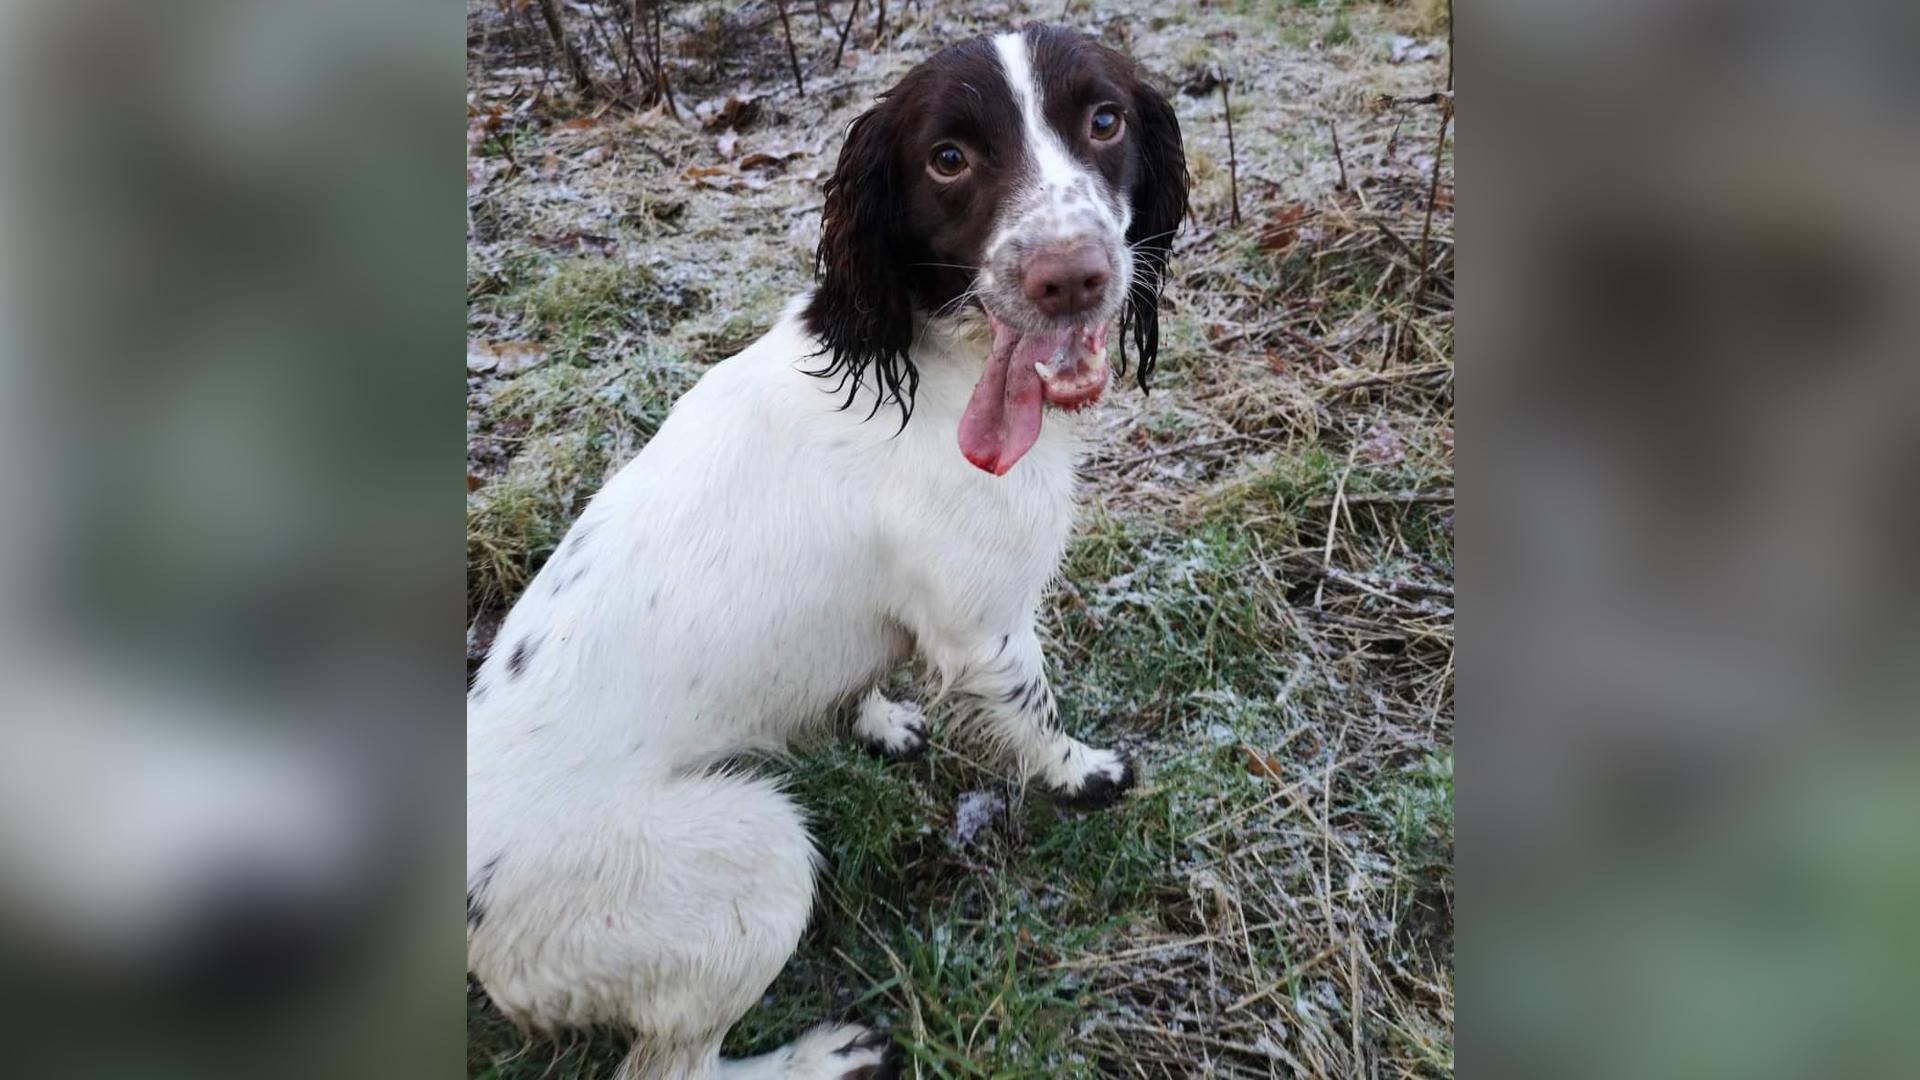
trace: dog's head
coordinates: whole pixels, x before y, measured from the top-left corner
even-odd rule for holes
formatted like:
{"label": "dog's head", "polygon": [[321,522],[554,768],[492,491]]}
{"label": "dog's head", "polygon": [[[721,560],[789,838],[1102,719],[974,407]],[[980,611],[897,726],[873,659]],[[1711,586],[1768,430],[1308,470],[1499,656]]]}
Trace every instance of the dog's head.
{"label": "dog's head", "polygon": [[817,267],[820,281],[805,313],[829,360],[818,373],[858,381],[871,367],[880,385],[908,417],[918,376],[909,358],[916,316],[959,312],[972,304],[985,312],[995,333],[989,362],[961,424],[961,448],[973,463],[1000,475],[1037,439],[1042,403],[1072,410],[1096,401],[1109,379],[1104,340],[1114,318],[1131,327],[1143,389],[1159,351],[1157,307],[1171,239],[1186,211],[1188,179],[1177,120],[1171,106],[1128,58],[1073,31],[1036,26],[951,46],[919,65],[853,125],[829,183]]}

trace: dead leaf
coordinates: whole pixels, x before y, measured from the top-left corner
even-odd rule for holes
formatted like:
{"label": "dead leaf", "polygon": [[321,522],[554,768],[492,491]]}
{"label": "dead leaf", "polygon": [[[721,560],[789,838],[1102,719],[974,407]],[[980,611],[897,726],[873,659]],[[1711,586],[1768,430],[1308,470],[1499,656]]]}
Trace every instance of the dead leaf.
{"label": "dead leaf", "polygon": [[742,157],[738,163],[740,169],[763,168],[781,164],[798,157],[818,154],[823,147],[819,144],[764,148],[751,152]]}
{"label": "dead leaf", "polygon": [[485,482],[483,478],[470,471],[466,473],[467,491],[470,493],[481,487]]}
{"label": "dead leaf", "polygon": [[492,373],[503,376],[515,374],[543,364],[550,358],[549,349],[536,343],[521,341],[496,342],[485,339],[470,339],[467,346],[467,371],[475,373]]}
{"label": "dead leaf", "polygon": [[731,94],[723,99],[713,99],[696,105],[694,111],[704,130],[715,131],[730,128],[744,131],[759,119],[762,111],[755,94]]}
{"label": "dead leaf", "polygon": [[1214,69],[1209,67],[1200,70],[1189,77],[1181,86],[1182,94],[1193,97],[1202,97],[1213,93],[1218,87],[1220,81]]}
{"label": "dead leaf", "polygon": [[1248,773],[1256,777],[1279,780],[1284,777],[1279,761],[1265,752],[1251,746],[1242,744],[1238,749],[1245,763]]}
{"label": "dead leaf", "polygon": [[562,121],[555,126],[559,130],[573,132],[589,131],[597,126],[597,120],[590,117],[581,117]]}
{"label": "dead leaf", "polygon": [[1368,430],[1366,439],[1360,446],[1358,453],[1361,458],[1373,464],[1390,465],[1403,461],[1406,455],[1404,442],[1398,433],[1383,420],[1376,420]]}
{"label": "dead leaf", "polygon": [[531,237],[535,243],[547,249],[566,253],[612,255],[618,248],[618,241],[611,237],[575,231],[571,231],[553,236],[534,233]]}
{"label": "dead leaf", "polygon": [[1258,235],[1257,242],[1261,250],[1270,253],[1283,252],[1292,246],[1298,238],[1300,223],[1311,215],[1312,211],[1303,203],[1294,203],[1282,208],[1274,214],[1272,220]]}

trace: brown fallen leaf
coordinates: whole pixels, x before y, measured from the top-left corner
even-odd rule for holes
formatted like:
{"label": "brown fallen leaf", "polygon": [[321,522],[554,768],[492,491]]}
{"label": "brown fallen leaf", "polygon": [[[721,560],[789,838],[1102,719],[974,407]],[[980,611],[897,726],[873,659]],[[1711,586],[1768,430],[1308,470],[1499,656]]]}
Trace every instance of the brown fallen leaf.
{"label": "brown fallen leaf", "polygon": [[493,342],[487,339],[470,339],[467,346],[467,371],[475,373],[493,373],[497,375],[511,375],[543,364],[550,358],[550,351],[545,347],[534,342],[518,341]]}
{"label": "brown fallen leaf", "polygon": [[1253,776],[1269,779],[1283,779],[1283,774],[1278,760],[1263,751],[1243,743],[1238,749],[1245,762],[1248,773]]}
{"label": "brown fallen leaf", "polygon": [[1263,228],[1257,239],[1261,250],[1270,253],[1282,252],[1291,247],[1298,237],[1300,222],[1310,215],[1306,204],[1296,203],[1283,208],[1275,214],[1270,224]]}
{"label": "brown fallen leaf", "polygon": [[700,103],[694,110],[704,129],[714,131],[730,128],[745,130],[760,117],[761,109],[755,94],[734,94],[722,99],[715,99]]}

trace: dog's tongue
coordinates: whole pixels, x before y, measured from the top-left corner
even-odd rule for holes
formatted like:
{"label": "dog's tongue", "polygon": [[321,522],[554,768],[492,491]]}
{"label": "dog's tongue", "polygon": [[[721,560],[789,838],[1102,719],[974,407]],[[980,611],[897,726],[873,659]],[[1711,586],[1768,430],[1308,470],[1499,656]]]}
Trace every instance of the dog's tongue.
{"label": "dog's tongue", "polygon": [[959,444],[968,462],[997,476],[1005,475],[1036,441],[1041,428],[1044,397],[1042,383],[1035,365],[1050,361],[1068,342],[1072,329],[1023,335],[994,318],[994,340],[986,366],[975,388],[959,423]]}

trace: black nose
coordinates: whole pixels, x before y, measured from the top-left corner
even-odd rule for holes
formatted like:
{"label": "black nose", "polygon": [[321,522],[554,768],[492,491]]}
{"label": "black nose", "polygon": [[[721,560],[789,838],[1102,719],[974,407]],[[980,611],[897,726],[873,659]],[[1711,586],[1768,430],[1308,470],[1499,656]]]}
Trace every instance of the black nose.
{"label": "black nose", "polygon": [[1020,275],[1023,294],[1043,313],[1052,316],[1073,316],[1100,306],[1111,277],[1111,265],[1103,246],[1089,242],[1065,247],[1043,248],[1028,255],[1021,267]]}

